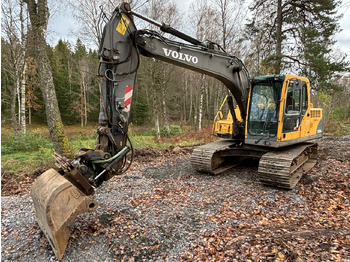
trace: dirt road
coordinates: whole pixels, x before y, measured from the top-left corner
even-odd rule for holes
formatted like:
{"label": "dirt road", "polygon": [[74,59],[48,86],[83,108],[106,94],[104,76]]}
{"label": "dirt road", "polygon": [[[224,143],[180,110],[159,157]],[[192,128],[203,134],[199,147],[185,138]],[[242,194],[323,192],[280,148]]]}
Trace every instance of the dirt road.
{"label": "dirt road", "polygon": [[[262,186],[256,179],[257,167],[238,167],[216,176],[199,174],[192,169],[189,160],[189,154],[182,151],[161,157],[149,157],[146,163],[140,158],[129,172],[122,177],[113,179],[97,190],[96,199],[100,206],[95,214],[85,214],[76,220],[63,261],[250,261],[350,261],[350,136],[339,139],[325,138],[319,141],[319,163],[293,190],[289,191]],[[2,197],[2,261],[56,261],[50,246],[35,221],[32,202],[27,191],[19,195]]]}

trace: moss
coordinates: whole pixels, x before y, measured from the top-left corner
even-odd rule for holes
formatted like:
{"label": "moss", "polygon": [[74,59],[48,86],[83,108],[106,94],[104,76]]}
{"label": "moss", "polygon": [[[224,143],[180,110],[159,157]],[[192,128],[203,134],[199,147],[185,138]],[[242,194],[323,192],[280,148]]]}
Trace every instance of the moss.
{"label": "moss", "polygon": [[53,137],[54,144],[57,143],[57,146],[54,145],[56,151],[61,154],[71,154],[72,152],[71,147],[70,149],[69,141],[66,135],[65,136],[64,128],[62,123],[58,121],[56,121],[54,126],[55,132],[54,130],[55,135],[54,139]]}

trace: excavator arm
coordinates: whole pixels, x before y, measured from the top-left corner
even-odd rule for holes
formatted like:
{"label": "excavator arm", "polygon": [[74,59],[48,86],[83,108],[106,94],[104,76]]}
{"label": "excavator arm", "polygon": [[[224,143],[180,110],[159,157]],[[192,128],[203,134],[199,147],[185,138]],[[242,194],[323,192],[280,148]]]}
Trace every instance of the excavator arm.
{"label": "excavator arm", "polygon": [[[38,223],[47,237],[57,257],[62,258],[67,245],[70,234],[69,229],[77,216],[86,212],[96,210],[97,204],[92,198],[96,188],[113,176],[124,173],[131,165],[133,158],[133,149],[128,134],[129,119],[132,108],[132,98],[141,55],[165,61],[218,79],[230,90],[240,110],[242,118],[246,118],[247,99],[249,86],[248,73],[241,60],[234,56],[228,54],[217,44],[210,42],[202,42],[187,35],[165,24],[161,24],[132,11],[126,2],[116,8],[104,27],[99,50],[99,56],[100,62],[98,72],[100,79],[100,104],[99,125],[97,129],[98,141],[94,149],[80,149],[72,161],[56,154],[56,164],[60,170],[51,169],[41,175],[35,182],[31,191]],[[183,40],[182,42],[173,41],[166,38],[157,32],[149,30],[137,30],[133,19],[134,15],[158,26],[160,30],[173,35]],[[244,137],[244,128],[240,128],[241,132],[237,137]]]}

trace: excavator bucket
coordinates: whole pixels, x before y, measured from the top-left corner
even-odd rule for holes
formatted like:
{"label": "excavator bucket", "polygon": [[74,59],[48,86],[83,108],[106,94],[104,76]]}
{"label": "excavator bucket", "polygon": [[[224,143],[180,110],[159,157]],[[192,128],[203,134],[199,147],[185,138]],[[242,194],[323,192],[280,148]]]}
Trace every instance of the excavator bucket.
{"label": "excavator bucket", "polygon": [[40,227],[46,236],[57,258],[61,260],[65,251],[70,235],[70,228],[77,216],[87,212],[94,211],[97,207],[97,202],[82,192],[54,169],[49,169],[36,179],[31,190],[31,196],[33,200],[37,220]]}

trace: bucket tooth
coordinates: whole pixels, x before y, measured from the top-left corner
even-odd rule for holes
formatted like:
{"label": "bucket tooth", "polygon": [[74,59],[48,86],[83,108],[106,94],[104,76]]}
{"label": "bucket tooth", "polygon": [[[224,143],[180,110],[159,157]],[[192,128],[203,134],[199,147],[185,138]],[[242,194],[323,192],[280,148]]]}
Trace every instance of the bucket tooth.
{"label": "bucket tooth", "polygon": [[83,193],[54,169],[49,169],[37,178],[32,187],[31,194],[33,201],[37,220],[40,227],[46,236],[57,258],[61,260],[64,254],[70,235],[70,228],[74,221],[79,215],[96,210],[98,203],[94,200]]}

